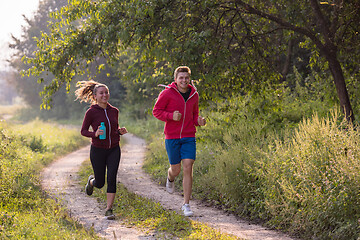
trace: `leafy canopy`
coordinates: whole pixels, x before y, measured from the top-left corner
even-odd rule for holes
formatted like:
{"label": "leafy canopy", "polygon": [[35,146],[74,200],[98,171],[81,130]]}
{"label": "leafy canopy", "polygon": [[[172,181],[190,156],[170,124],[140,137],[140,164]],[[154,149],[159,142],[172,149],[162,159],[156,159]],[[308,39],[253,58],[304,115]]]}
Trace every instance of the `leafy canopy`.
{"label": "leafy canopy", "polygon": [[[86,1],[70,0],[67,6],[51,13],[52,21],[49,33],[43,33],[38,39],[38,49],[34,57],[28,56],[25,60],[34,66],[26,73],[36,75],[49,71],[56,77],[50,84],[46,85],[43,92],[45,103],[49,103],[51,96],[63,84],[68,86],[75,75],[84,73],[89,65],[104,56],[110,65],[118,64],[118,61],[132,49],[134,51],[136,68],[131,68],[137,81],[144,81],[144,72],[149,76],[146,81],[164,81],[163,72],[169,77],[174,66],[186,64],[193,69],[194,78],[199,80],[203,100],[211,100],[246,91],[259,89],[268,84],[272,85],[282,81],[287,72],[282,71],[287,53],[289,41],[294,40],[297,46],[307,49],[305,53],[289,55],[294,63],[296,59],[307,62],[320,67],[319,71],[327,70],[328,66],[323,56],[328,46],[333,47],[342,66],[354,72],[359,72],[354,66],[359,51],[358,32],[358,3],[337,1],[320,3],[313,0],[301,1],[243,1],[237,0],[227,1],[205,0],[198,1],[152,0],[145,1],[133,0],[108,0]],[[318,24],[317,10],[321,11],[324,20],[323,24]],[[322,31],[322,26],[327,26],[331,31],[329,35]],[[98,64],[98,70],[102,69],[105,65]]]}

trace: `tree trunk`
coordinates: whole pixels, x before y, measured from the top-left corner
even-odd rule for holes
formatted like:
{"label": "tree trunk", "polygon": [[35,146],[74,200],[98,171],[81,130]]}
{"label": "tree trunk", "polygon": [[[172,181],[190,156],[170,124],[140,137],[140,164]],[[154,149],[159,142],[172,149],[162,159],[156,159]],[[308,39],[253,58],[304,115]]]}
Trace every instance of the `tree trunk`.
{"label": "tree trunk", "polygon": [[324,39],[324,43],[318,42],[319,39],[315,38],[315,43],[318,47],[320,49],[320,53],[325,57],[329,64],[329,68],[333,76],[335,85],[340,103],[341,108],[345,115],[346,119],[350,122],[354,122],[354,117],[348,94],[344,77],[341,65],[337,57],[338,50],[334,40],[335,38],[334,32],[330,30],[337,27],[337,21],[333,22],[326,18],[320,8],[319,2],[316,0],[311,0],[310,2],[315,16],[317,20],[316,24],[320,30]]}
{"label": "tree trunk", "polygon": [[354,117],[353,112],[349,98],[349,97],[343,73],[341,66],[336,56],[333,56],[327,53],[326,58],[329,63],[329,68],[333,76],[335,85],[341,108],[346,118],[349,122],[354,122],[355,118]]}

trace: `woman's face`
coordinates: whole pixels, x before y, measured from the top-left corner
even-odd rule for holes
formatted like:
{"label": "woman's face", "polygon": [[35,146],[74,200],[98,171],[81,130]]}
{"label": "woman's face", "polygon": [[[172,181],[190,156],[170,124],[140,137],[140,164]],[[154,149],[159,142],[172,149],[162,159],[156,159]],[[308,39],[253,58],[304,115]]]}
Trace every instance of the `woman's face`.
{"label": "woman's face", "polygon": [[105,87],[99,87],[96,89],[95,98],[97,103],[100,104],[107,104],[107,103],[109,99],[110,94],[108,89]]}

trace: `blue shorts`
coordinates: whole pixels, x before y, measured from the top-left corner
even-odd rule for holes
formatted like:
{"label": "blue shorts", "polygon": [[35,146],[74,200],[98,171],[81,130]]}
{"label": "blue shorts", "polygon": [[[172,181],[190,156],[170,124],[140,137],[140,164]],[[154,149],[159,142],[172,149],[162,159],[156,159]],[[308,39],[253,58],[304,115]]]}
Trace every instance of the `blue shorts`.
{"label": "blue shorts", "polygon": [[191,159],[195,160],[196,156],[196,141],[195,137],[186,137],[188,138],[174,139],[165,139],[165,145],[169,160],[170,164],[173,165],[178,164],[180,163],[182,159]]}

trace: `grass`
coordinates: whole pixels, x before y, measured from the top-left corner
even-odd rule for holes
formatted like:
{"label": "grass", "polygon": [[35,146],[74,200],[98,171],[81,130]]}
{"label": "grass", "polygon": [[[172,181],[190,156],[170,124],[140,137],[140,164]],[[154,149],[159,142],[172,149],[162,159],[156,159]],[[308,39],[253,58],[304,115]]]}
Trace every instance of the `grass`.
{"label": "grass", "polygon": [[21,125],[9,124],[2,120],[0,123],[0,239],[98,239],[95,233],[86,229],[68,216],[66,209],[64,209],[54,200],[47,197],[43,192],[39,184],[39,175],[40,171],[44,166],[67,152],[72,151],[87,142],[79,135],[78,131],[58,128],[53,124],[37,121]]}
{"label": "grass", "polygon": [[18,111],[20,111],[18,110],[25,108],[21,105],[0,105],[0,116],[7,115],[13,115]]}
{"label": "grass", "polygon": [[80,134],[80,127],[76,128],[72,127],[68,127],[68,125],[61,125],[53,123],[49,123],[38,120],[34,120],[24,124],[19,124],[15,127],[11,127],[12,131],[16,134],[23,137],[24,141],[27,142],[32,149],[39,152],[44,151],[52,153],[61,154],[67,153],[73,151],[86,143],[90,141],[86,138],[82,137]]}

